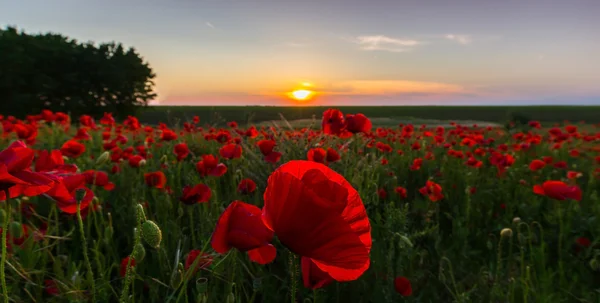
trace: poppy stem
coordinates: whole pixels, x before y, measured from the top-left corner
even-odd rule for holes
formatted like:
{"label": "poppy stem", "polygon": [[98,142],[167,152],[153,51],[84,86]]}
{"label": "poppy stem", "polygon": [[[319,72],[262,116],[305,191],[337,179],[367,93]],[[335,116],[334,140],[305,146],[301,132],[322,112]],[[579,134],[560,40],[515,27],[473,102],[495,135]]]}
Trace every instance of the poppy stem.
{"label": "poppy stem", "polygon": [[84,260],[86,265],[88,281],[91,287],[92,299],[93,302],[96,302],[96,292],[93,272],[87,251],[87,241],[85,235],[81,213],[81,208],[80,206],[81,204],[78,200],[77,205],[77,219],[82,240],[82,247],[84,256]]}
{"label": "poppy stem", "polygon": [[292,254],[290,251],[289,263],[291,278],[291,301],[292,303],[296,303],[297,282],[296,280],[297,272],[296,259],[297,259],[295,254]]}
{"label": "poppy stem", "polygon": [[5,268],[7,249],[7,245],[6,243],[7,239],[8,223],[10,219],[11,209],[9,201],[9,192],[5,190],[5,201],[4,201],[6,209],[6,216],[2,224],[1,254],[0,269],[0,276],[2,287],[2,292],[5,303],[9,303],[8,291],[6,283],[5,274]]}

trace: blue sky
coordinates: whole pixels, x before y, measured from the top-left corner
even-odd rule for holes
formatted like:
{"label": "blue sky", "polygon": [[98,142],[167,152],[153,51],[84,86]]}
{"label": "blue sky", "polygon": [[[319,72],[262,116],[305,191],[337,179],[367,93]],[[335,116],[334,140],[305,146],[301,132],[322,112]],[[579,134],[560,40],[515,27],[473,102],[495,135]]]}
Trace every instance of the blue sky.
{"label": "blue sky", "polygon": [[287,92],[302,88],[315,91],[314,99],[304,104],[335,105],[462,104],[600,104],[600,1],[556,1],[550,0],[508,1],[452,1],[262,0],[84,1],[55,0],[51,1],[0,1],[0,26],[14,25],[28,32],[58,32],[83,41],[117,41],[136,48],[155,69],[159,104],[240,104],[291,105],[300,103],[285,96]]}

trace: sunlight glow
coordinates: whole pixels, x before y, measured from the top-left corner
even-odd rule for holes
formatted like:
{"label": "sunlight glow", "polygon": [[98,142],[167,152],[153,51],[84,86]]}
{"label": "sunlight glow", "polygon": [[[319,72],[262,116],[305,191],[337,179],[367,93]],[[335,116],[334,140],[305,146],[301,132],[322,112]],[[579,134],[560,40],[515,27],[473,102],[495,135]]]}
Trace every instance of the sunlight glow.
{"label": "sunlight glow", "polygon": [[313,92],[309,90],[302,89],[300,90],[296,90],[292,92],[291,93],[292,98],[299,101],[303,101],[307,100],[314,94]]}

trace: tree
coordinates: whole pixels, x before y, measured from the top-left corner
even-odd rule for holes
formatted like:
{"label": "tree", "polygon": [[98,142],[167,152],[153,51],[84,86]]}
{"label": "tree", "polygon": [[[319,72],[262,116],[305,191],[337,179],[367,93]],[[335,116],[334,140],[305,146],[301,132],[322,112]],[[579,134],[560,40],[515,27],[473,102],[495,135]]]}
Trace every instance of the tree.
{"label": "tree", "polygon": [[7,115],[23,116],[47,109],[77,114],[101,115],[105,112],[111,112],[120,117],[133,113],[138,107],[145,106],[156,96],[153,90],[155,75],[147,62],[132,48],[125,49],[120,43],[111,42],[97,45],[91,42],[81,43],[59,34],[48,33],[31,35],[12,27],[0,30],[0,114]]}

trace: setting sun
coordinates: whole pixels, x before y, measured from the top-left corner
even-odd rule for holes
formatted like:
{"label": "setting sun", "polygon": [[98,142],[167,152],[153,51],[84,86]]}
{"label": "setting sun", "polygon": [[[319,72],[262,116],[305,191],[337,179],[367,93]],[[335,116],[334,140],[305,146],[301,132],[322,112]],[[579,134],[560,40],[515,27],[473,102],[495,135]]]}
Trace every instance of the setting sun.
{"label": "setting sun", "polygon": [[310,99],[314,94],[314,92],[309,90],[302,89],[300,90],[296,90],[291,92],[291,97],[296,100],[301,101],[305,101]]}

